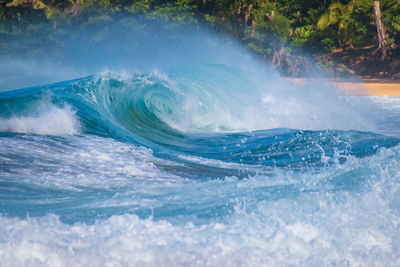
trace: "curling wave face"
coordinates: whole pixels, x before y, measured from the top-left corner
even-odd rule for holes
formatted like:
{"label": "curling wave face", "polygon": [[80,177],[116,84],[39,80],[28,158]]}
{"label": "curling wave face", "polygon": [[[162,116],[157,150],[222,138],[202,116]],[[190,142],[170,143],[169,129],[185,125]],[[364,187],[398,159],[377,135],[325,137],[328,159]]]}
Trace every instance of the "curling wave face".
{"label": "curling wave face", "polygon": [[[223,65],[200,65],[164,72],[138,73],[126,75],[109,73],[43,86],[0,93],[0,222],[1,228],[0,265],[80,264],[189,265],[293,264],[372,264],[377,261],[394,265],[398,260],[400,249],[396,242],[400,235],[398,226],[400,210],[400,159],[399,137],[383,135],[387,129],[379,129],[378,107],[367,101],[340,96],[327,84],[310,84],[300,87],[273,75],[267,79],[259,74]],[[400,110],[392,101],[390,110]]]}

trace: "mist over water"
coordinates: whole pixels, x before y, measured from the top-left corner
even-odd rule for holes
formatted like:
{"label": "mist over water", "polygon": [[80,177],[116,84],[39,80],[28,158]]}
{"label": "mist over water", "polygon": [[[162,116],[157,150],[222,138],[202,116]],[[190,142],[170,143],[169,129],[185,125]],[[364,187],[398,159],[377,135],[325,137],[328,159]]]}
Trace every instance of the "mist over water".
{"label": "mist over water", "polygon": [[[87,27],[83,30],[65,27],[64,31],[70,34],[61,39],[47,50],[39,54],[27,55],[22,53],[18,56],[4,56],[0,65],[1,73],[1,91],[16,89],[74,79],[105,72],[112,72],[120,74],[132,74],[140,72],[147,73],[155,70],[164,71],[178,67],[195,65],[204,63],[219,64],[226,64],[245,68],[255,68],[253,58],[233,40],[197,26],[191,26],[173,25],[160,21],[136,18],[123,18],[112,22],[108,22],[98,26]],[[278,75],[274,71],[269,75]],[[264,69],[266,64],[262,64]]]}
{"label": "mist over water", "polygon": [[[282,77],[271,67],[250,55],[231,40],[197,28],[166,28],[161,24],[152,24],[150,33],[122,20],[96,32],[78,33],[57,49],[64,56],[25,60],[10,59],[0,67],[0,265],[27,266],[87,266],[208,266],[279,265],[399,265],[400,249],[397,241],[400,237],[400,143],[397,120],[400,109],[398,98],[346,96],[326,80],[318,79],[299,84]],[[102,34],[101,42],[92,38]]]}

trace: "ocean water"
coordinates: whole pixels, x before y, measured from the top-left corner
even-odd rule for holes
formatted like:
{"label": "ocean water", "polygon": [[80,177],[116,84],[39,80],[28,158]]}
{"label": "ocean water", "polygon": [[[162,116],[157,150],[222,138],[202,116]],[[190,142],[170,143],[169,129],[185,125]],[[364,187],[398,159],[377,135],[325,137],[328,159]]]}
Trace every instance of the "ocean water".
{"label": "ocean water", "polygon": [[395,97],[352,97],[341,95],[334,86],[320,80],[298,85],[280,77],[222,64],[199,64],[158,71],[124,73],[108,71],[89,76],[47,85],[0,92],[0,266],[321,266],[400,266],[400,99]]}

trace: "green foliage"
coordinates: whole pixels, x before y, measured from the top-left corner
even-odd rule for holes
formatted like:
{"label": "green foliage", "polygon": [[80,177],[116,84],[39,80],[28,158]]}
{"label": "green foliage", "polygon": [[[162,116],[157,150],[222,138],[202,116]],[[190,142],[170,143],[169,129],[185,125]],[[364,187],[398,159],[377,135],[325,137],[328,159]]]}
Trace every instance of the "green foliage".
{"label": "green foliage", "polygon": [[389,41],[390,43],[394,43],[398,45],[400,45],[400,2],[399,2],[395,0],[385,0],[387,1],[383,1],[382,10],[382,18],[383,22],[387,29],[389,37]]}
{"label": "green foliage", "polygon": [[[332,3],[329,7],[327,12],[322,15],[318,21],[318,28],[323,31],[330,30],[335,26],[337,30],[338,44],[343,47],[347,45],[369,45],[377,43],[376,36],[376,28],[373,11],[374,5],[374,0],[353,0],[346,3],[346,4],[338,2]],[[400,9],[400,5],[397,0],[381,0],[380,3],[382,19],[389,37],[389,43],[398,43],[400,38],[399,23]],[[332,32],[331,37],[335,36]]]}
{"label": "green foliage", "polygon": [[296,36],[293,36],[292,44],[297,47],[302,47],[306,46],[306,45],[312,37],[314,34],[315,36],[316,31],[315,27],[312,25],[304,25],[306,26],[302,26],[295,29],[295,34],[294,32],[292,33]]}
{"label": "green foliage", "polygon": [[6,6],[5,8],[6,1],[4,0],[0,0],[0,23],[2,23],[2,24],[6,22]]}
{"label": "green foliage", "polygon": [[[206,25],[224,34],[232,36],[252,50],[264,56],[270,56],[273,51],[284,45],[289,52],[294,46],[314,52],[329,51],[339,47],[347,47],[376,44],[376,27],[373,12],[373,0],[235,0],[0,0],[0,53],[8,53],[16,49],[30,51],[37,53],[48,48],[65,36],[74,35],[73,31],[65,31],[63,26],[67,24],[71,28],[103,29],[107,22],[123,18],[142,17],[152,20],[164,20],[167,25],[173,25],[190,23]],[[396,0],[380,0],[382,20],[387,30],[390,44],[396,44],[400,46],[400,2]],[[92,37],[97,40],[102,38],[100,33]]]}
{"label": "green foliage", "polygon": [[354,6],[353,2],[346,5],[336,2],[330,5],[327,12],[321,16],[319,20],[317,25],[320,30],[324,30],[328,27],[333,25],[337,27],[338,34],[341,46],[348,44],[352,45],[355,40],[354,30],[355,22],[352,17],[352,14],[354,10]]}
{"label": "green foliage", "polygon": [[168,2],[162,5],[154,7],[154,10],[149,13],[149,17],[154,18],[161,18],[167,21],[173,21],[179,23],[191,22],[195,21],[195,10],[197,6],[195,2],[191,0],[178,0],[175,2]]}
{"label": "green foliage", "polygon": [[125,7],[125,10],[133,14],[142,14],[146,13],[146,11],[150,9],[151,4],[151,0],[140,0],[138,1],[133,1],[133,3],[132,4]]}
{"label": "green foliage", "polygon": [[291,30],[289,21],[286,17],[279,13],[276,6],[269,2],[261,4],[259,8],[255,9],[256,10],[252,13],[254,16],[254,20],[256,24],[256,34],[259,35],[266,33],[273,38],[278,39],[281,43],[286,43],[289,37]]}
{"label": "green foliage", "polygon": [[[274,50],[278,50],[289,41],[291,33],[291,29],[289,20],[279,12],[277,6],[270,2],[266,2],[258,4],[255,8],[251,10],[252,27],[255,27],[253,36],[249,40],[247,46],[252,50],[259,54],[265,55],[271,54]],[[246,31],[251,33],[251,28]]]}

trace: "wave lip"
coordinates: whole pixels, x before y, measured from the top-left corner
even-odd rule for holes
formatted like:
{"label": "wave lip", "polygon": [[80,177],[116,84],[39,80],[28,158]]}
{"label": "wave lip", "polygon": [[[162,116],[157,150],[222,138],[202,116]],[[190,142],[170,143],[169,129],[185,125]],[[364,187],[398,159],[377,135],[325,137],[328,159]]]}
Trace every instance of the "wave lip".
{"label": "wave lip", "polygon": [[80,127],[79,122],[75,115],[74,111],[68,106],[62,108],[54,106],[50,106],[50,108],[44,112],[36,116],[14,116],[10,118],[6,119],[0,119],[0,132],[20,133],[24,133],[46,135],[74,135],[79,133],[79,129]]}

